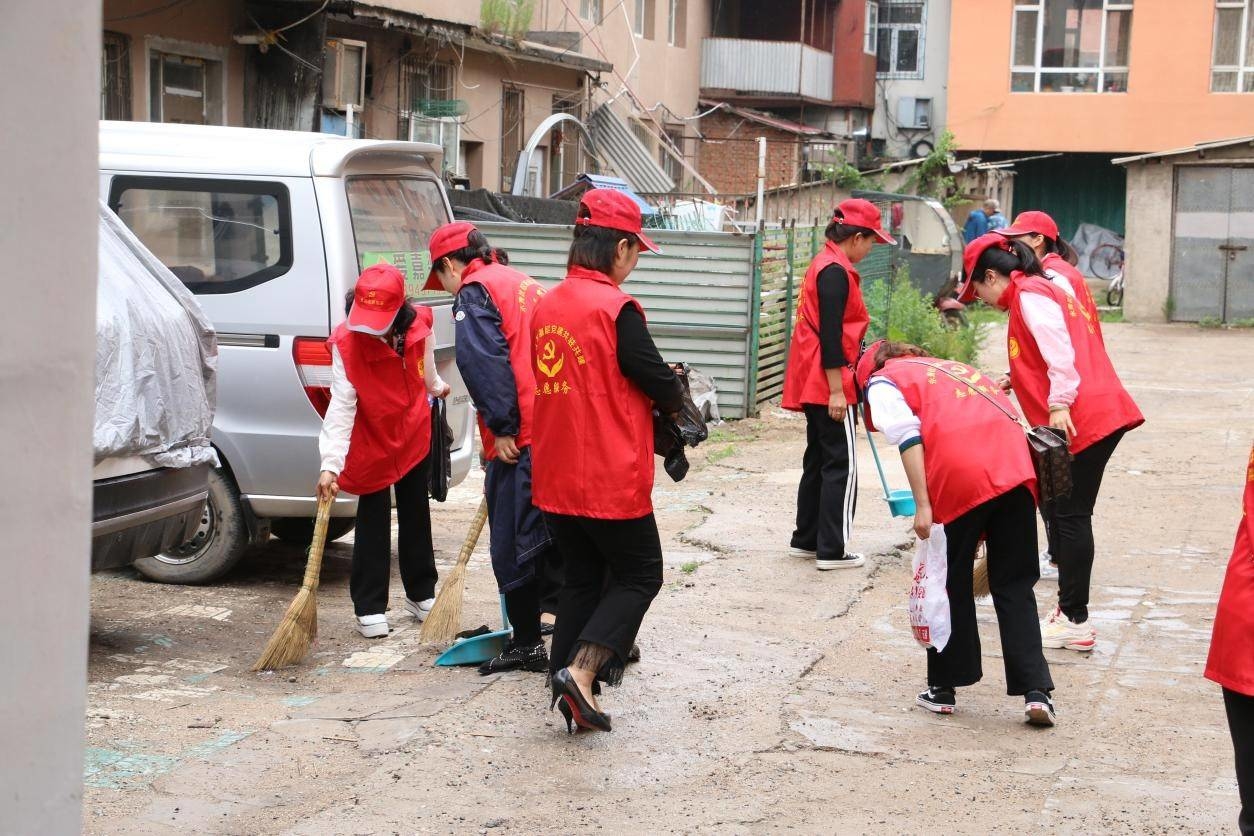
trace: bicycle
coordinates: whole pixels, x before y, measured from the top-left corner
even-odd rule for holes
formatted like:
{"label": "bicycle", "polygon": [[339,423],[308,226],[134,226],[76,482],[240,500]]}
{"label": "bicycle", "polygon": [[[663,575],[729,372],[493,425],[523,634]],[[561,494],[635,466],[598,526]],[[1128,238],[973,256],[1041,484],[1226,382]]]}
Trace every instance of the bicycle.
{"label": "bicycle", "polygon": [[1098,246],[1090,256],[1089,262],[1091,271],[1095,277],[1109,281],[1107,292],[1107,304],[1116,307],[1122,305],[1124,285],[1123,276],[1126,254],[1124,249],[1115,244],[1107,243]]}

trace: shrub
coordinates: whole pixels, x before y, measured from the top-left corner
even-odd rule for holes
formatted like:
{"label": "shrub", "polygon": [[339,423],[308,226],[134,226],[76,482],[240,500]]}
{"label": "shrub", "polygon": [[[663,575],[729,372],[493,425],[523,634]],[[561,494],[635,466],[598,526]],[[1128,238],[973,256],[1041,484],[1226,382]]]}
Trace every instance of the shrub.
{"label": "shrub", "polygon": [[914,344],[924,349],[934,356],[970,364],[975,364],[985,336],[985,325],[976,323],[956,328],[947,326],[940,312],[933,306],[933,299],[909,282],[908,268],[902,266],[890,280],[870,280],[863,287],[863,294],[871,319],[866,339],[868,343],[882,338]]}

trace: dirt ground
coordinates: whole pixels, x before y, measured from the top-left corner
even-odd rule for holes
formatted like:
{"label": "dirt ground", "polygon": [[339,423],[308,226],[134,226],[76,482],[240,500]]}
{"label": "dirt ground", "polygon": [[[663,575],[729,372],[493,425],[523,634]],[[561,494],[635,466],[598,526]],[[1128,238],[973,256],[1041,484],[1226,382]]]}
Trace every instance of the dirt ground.
{"label": "dirt ground", "polygon": [[[1119,324],[1106,327],[1112,357],[1149,423],[1127,437],[1111,461],[1096,519],[1098,550],[1093,595],[1099,646],[1090,656],[1046,650],[1055,678],[1059,726],[1045,730],[1023,725],[1020,698],[1006,697],[992,606],[980,606],[986,678],[959,693],[959,713],[944,719],[913,706],[924,683],[925,657],[909,634],[905,611],[909,570],[908,523],[888,516],[864,437],[859,439],[860,496],[855,547],[869,554],[866,569],[824,573],[787,553],[805,424],[771,408],[757,419],[725,424],[693,456],[693,472],[677,485],[660,472],[654,499],[666,549],[665,583],[638,637],[644,658],[602,702],[614,716],[614,733],[567,736],[561,716],[550,712],[540,673],[479,677],[473,669],[438,669],[403,611],[399,579],[393,578],[392,636],[371,642],[355,634],[347,589],[351,537],[329,546],[320,595],[321,636],[304,666],[260,676],[247,671],[300,582],[303,548],[273,541],[213,588],[171,587],[144,582],[130,572],[98,576],[93,583],[85,816],[88,833],[373,834],[377,833],[702,832],[1216,833],[1234,830],[1238,802],[1219,688],[1201,677],[1216,599],[1239,513],[1242,476],[1254,429],[1254,333]],[[447,572],[478,501],[483,476],[477,471],[433,512],[437,559]],[[484,539],[470,564],[464,626],[495,625],[500,618]],[[986,367],[1005,368],[1004,340],[991,338]],[[1042,614],[1056,594],[1056,583],[1036,587]],[[906,486],[894,453],[889,479]]]}

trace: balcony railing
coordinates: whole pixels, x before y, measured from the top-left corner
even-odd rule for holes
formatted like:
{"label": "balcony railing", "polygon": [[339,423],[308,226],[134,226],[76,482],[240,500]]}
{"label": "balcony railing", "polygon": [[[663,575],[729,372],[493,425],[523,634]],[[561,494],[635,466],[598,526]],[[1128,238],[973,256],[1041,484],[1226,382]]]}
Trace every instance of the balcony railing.
{"label": "balcony railing", "polygon": [[830,102],[833,94],[833,54],[799,43],[722,38],[703,39],[701,61],[701,87],[703,91],[717,91],[747,96],[800,98]]}

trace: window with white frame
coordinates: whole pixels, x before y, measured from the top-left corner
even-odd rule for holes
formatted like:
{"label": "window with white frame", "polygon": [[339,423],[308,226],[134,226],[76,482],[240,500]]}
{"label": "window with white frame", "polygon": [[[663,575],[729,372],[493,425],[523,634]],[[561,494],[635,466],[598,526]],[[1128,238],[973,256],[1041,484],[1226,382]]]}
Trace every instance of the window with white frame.
{"label": "window with white frame", "polygon": [[444,171],[459,175],[464,174],[464,162],[459,158],[461,117],[465,110],[465,103],[455,98],[455,68],[450,64],[424,62],[411,56],[403,60],[400,76],[398,109],[399,113],[398,136],[403,139],[440,145],[444,151],[442,166]]}
{"label": "window with white frame", "polygon": [[923,53],[924,41],[925,4],[919,0],[890,0],[881,3],[877,35],[877,75],[882,78],[920,79],[924,77]]}
{"label": "window with white frame", "polygon": [[1128,90],[1128,62],[1133,6],[1132,0],[1015,0],[1012,45],[1011,92],[1089,92],[1122,93]]}
{"label": "window with white frame", "polygon": [[149,57],[150,121],[156,122],[211,125],[223,125],[223,62],[202,57],[152,50]]}
{"label": "window with white frame", "polygon": [[867,0],[865,4],[864,37],[864,53],[875,55],[877,51],[877,36],[879,17],[879,4],[873,0]]}
{"label": "window with white frame", "polygon": [[580,0],[580,17],[598,24],[602,21],[602,0]]}
{"label": "window with white frame", "polygon": [[684,47],[686,39],[686,0],[668,0],[668,44],[672,46]]}
{"label": "window with white frame", "polygon": [[653,20],[655,9],[655,0],[631,0],[634,4],[632,14],[632,29],[635,36],[653,40],[654,34]]}
{"label": "window with white frame", "polygon": [[1254,92],[1254,11],[1251,0],[1216,0],[1212,59],[1211,92]]}

